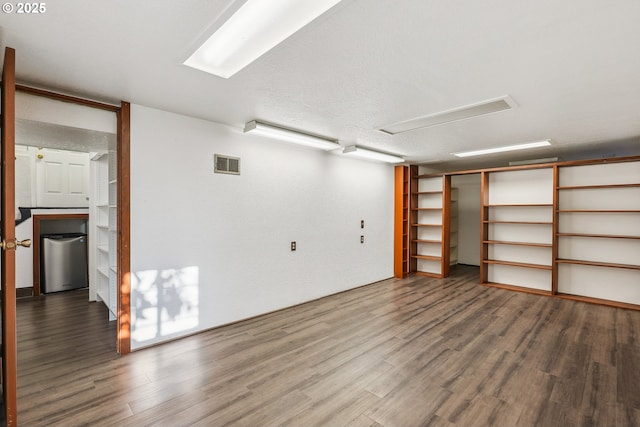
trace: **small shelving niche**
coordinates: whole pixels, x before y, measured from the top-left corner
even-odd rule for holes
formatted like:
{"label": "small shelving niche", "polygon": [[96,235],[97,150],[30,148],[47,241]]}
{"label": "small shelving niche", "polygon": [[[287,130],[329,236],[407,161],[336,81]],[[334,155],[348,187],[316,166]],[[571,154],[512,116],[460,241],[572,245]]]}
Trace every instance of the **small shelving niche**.
{"label": "small shelving niche", "polygon": [[416,175],[412,186],[411,221],[411,270],[418,274],[441,278],[445,273],[443,269],[444,246],[446,242],[443,240],[444,234],[443,210],[444,204],[444,176]]}
{"label": "small shelving niche", "polygon": [[539,292],[552,293],[554,211],[553,206],[553,168],[538,169],[514,170],[483,173],[483,188],[482,229],[482,250],[481,277],[483,283],[520,287]]}
{"label": "small shelving niche", "polygon": [[560,167],[558,173],[557,200],[557,271],[558,293],[631,304],[640,305],[640,160],[624,162],[593,164]]}

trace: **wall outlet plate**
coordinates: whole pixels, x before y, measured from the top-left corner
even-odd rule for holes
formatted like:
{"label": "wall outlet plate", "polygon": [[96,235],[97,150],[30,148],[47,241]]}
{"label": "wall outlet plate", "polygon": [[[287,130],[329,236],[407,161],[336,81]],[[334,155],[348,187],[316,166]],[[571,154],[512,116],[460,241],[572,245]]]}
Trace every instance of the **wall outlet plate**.
{"label": "wall outlet plate", "polygon": [[364,243],[364,237],[362,234],[360,237],[360,243]]}
{"label": "wall outlet plate", "polygon": [[297,242],[293,241],[291,243],[291,251],[296,251],[296,243]]}

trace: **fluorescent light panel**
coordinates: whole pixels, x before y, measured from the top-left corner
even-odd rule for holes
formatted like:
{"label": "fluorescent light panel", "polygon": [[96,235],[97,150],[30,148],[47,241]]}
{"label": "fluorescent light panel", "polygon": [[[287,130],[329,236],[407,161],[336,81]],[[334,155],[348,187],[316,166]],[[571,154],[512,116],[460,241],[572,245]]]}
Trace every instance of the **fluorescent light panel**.
{"label": "fluorescent light panel", "polygon": [[381,161],[391,163],[400,163],[405,161],[402,157],[398,156],[367,149],[353,145],[354,146],[348,146],[343,149],[343,154],[366,159],[373,160]]}
{"label": "fluorescent light panel", "polygon": [[260,122],[255,120],[245,123],[244,132],[262,136],[278,140],[297,144],[324,150],[332,150],[340,148],[338,141],[279,126]]}
{"label": "fluorescent light panel", "polygon": [[507,95],[497,98],[484,101],[474,104],[460,107],[412,119],[381,127],[378,130],[388,134],[393,135],[414,130],[457,121],[511,109],[516,106],[515,102]]}
{"label": "fluorescent light panel", "polygon": [[186,65],[225,78],[229,78],[299,30],[338,3],[341,0],[282,0],[278,1],[256,0],[248,0],[183,63]]}
{"label": "fluorescent light panel", "polygon": [[458,157],[466,157],[483,155],[495,153],[513,151],[547,146],[551,145],[549,140],[540,141],[527,143],[508,146],[498,147],[491,148],[457,153],[451,153]]}

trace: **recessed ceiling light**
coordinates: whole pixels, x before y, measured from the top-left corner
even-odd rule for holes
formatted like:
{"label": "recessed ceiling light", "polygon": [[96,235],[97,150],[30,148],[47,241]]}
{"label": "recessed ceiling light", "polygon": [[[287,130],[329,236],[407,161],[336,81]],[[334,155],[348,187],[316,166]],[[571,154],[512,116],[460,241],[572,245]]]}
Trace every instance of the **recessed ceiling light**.
{"label": "recessed ceiling light", "polygon": [[280,43],[338,3],[341,0],[282,0],[278,1],[248,0],[193,53],[183,64],[227,79]]}
{"label": "recessed ceiling light", "polygon": [[516,106],[515,102],[507,95],[498,98],[482,101],[481,102],[431,114],[377,128],[380,131],[392,135],[419,129],[457,121],[488,114],[511,109]]}
{"label": "recessed ceiling light", "polygon": [[495,153],[527,149],[532,148],[547,146],[551,145],[549,140],[540,141],[520,144],[508,146],[497,147],[485,149],[463,152],[455,153],[451,153],[458,157],[465,157],[476,156]]}
{"label": "recessed ceiling light", "polygon": [[381,161],[389,163],[399,163],[404,162],[404,158],[399,156],[381,152],[368,149],[353,145],[351,146],[347,146],[343,149],[343,153],[351,156],[358,157],[371,160]]}

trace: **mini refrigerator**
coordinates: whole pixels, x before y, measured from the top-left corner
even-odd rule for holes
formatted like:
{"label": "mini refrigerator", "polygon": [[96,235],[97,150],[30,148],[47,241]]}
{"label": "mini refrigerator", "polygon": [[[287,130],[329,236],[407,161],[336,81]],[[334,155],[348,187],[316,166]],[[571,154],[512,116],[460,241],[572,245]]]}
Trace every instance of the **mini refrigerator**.
{"label": "mini refrigerator", "polygon": [[88,287],[87,235],[82,233],[62,233],[60,234],[49,234],[41,236],[41,292],[46,293],[56,292],[73,289]]}

